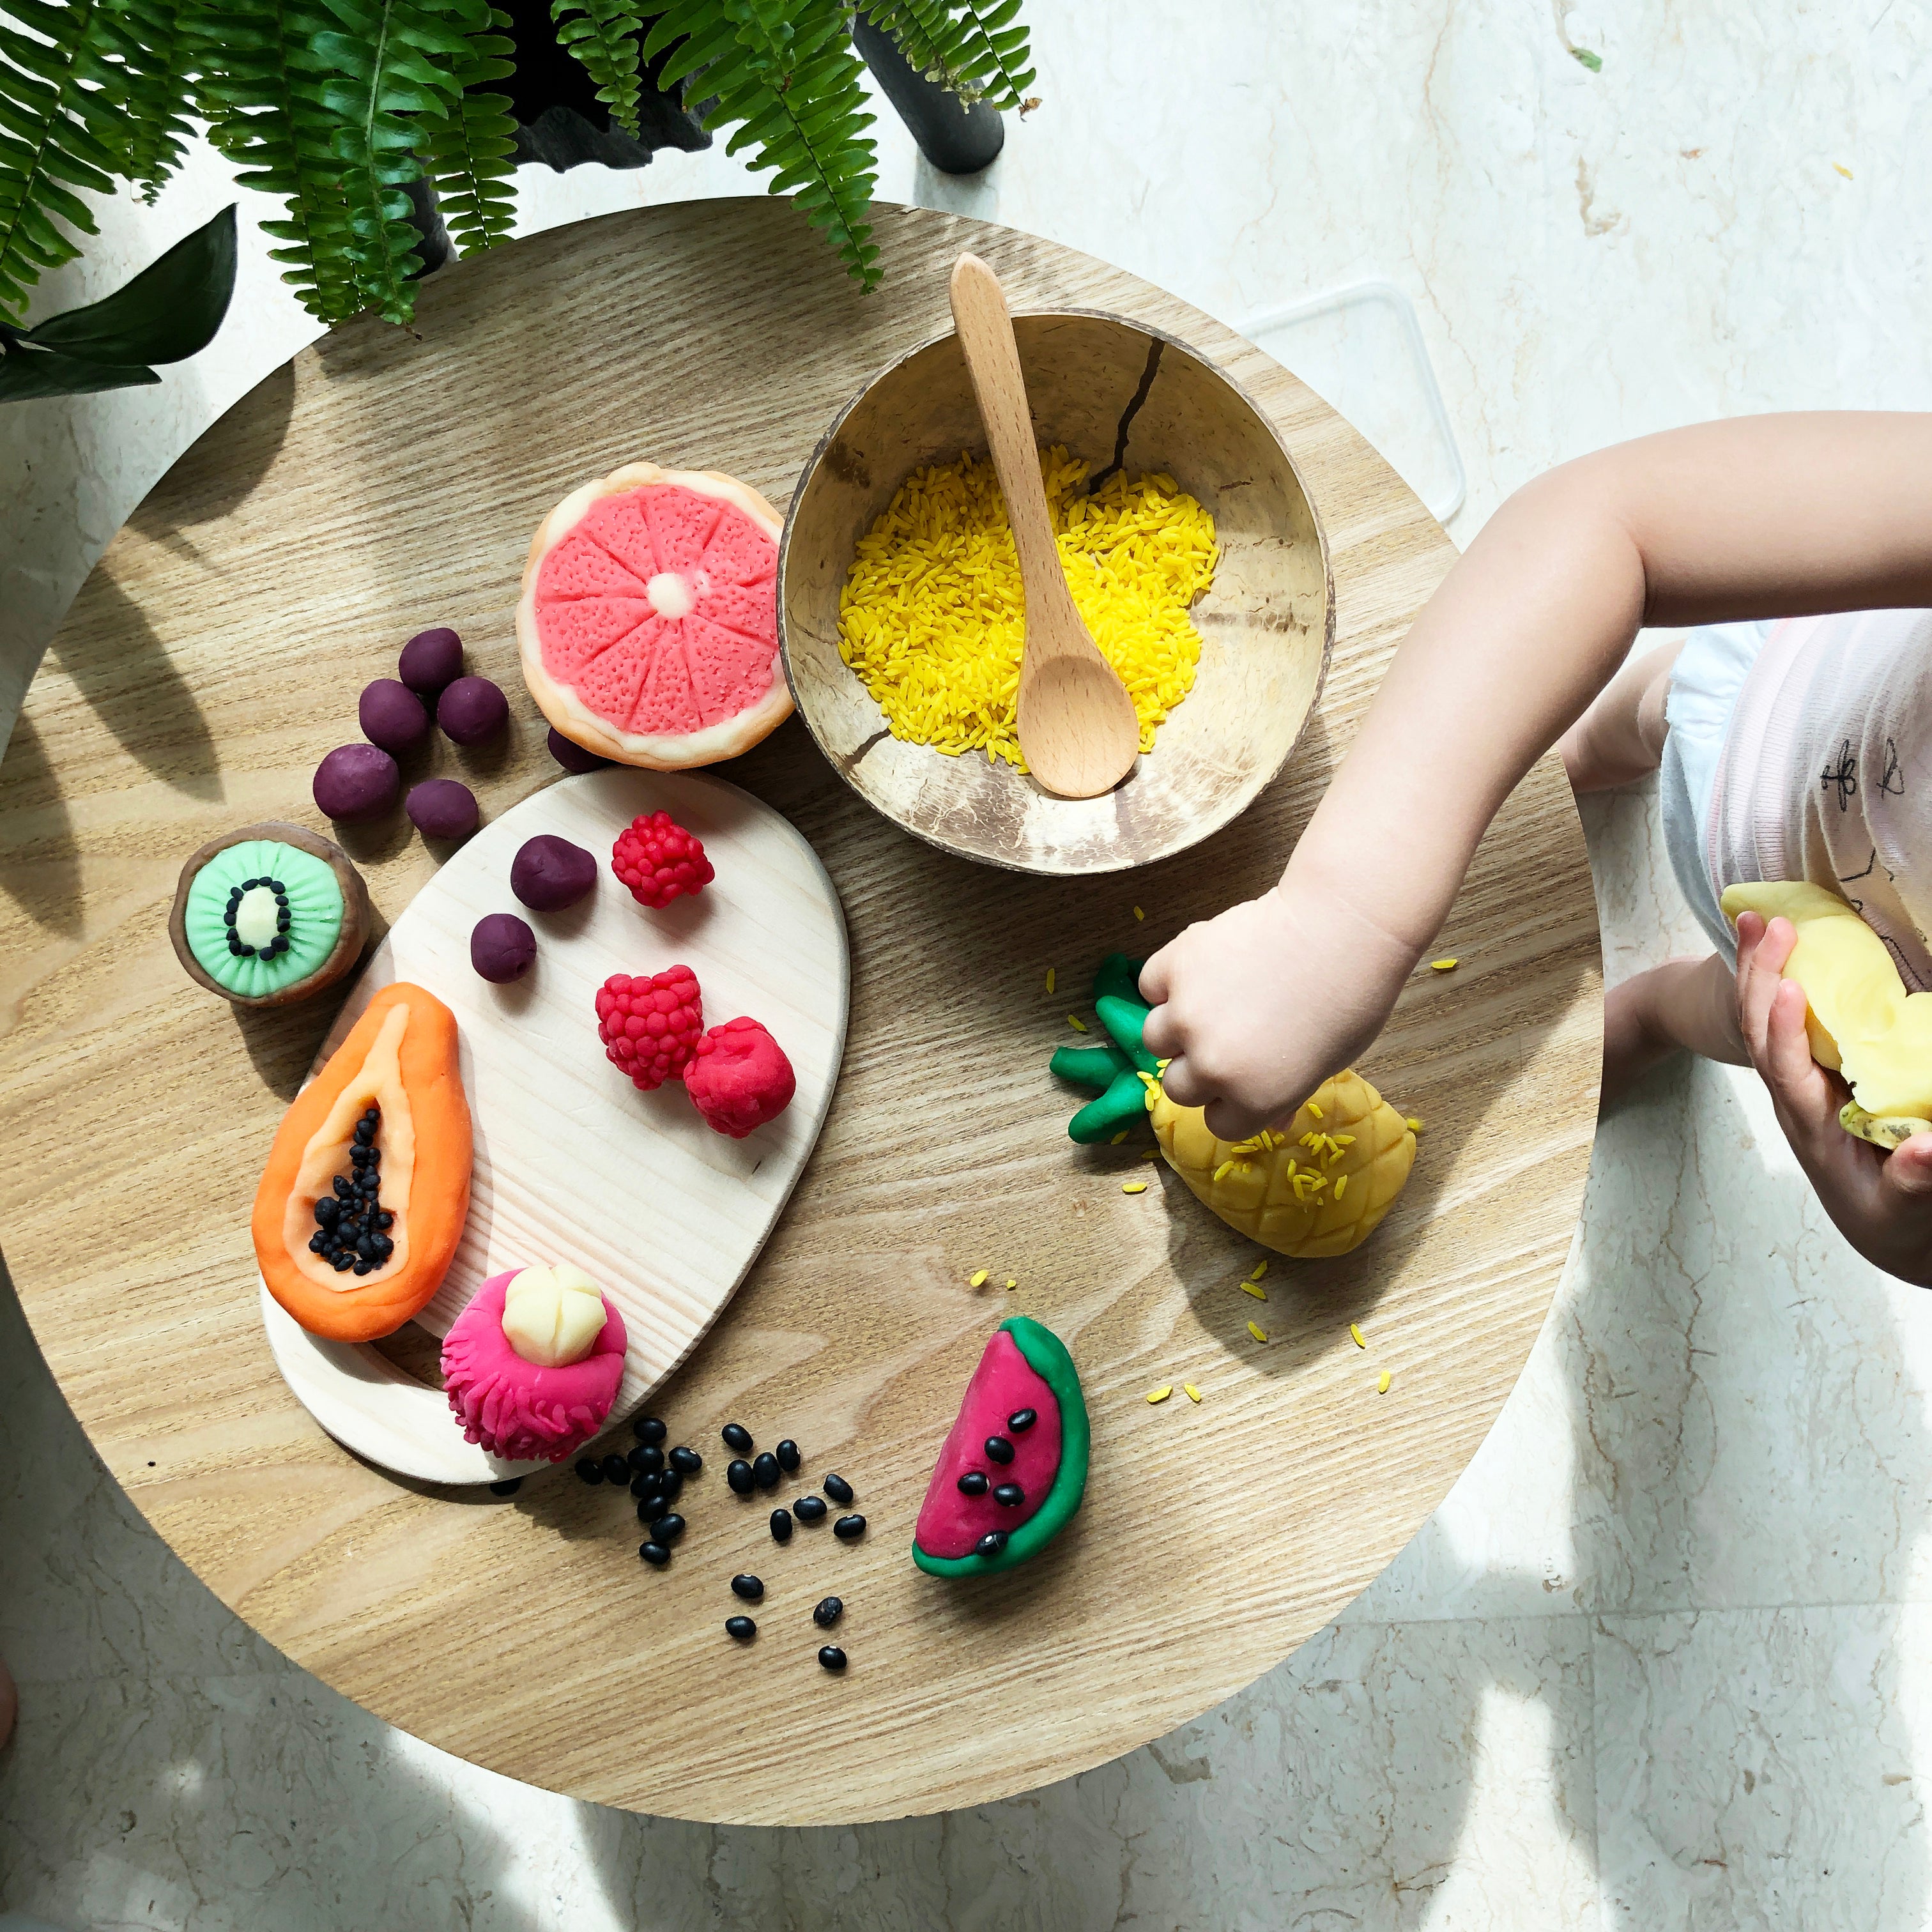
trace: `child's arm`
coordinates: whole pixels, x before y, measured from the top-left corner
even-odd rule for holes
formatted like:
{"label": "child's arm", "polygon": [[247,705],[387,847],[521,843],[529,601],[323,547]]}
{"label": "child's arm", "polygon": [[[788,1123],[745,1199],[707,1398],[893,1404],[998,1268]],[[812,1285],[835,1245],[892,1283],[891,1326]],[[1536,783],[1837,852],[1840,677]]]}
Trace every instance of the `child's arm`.
{"label": "child's arm", "polygon": [[1838,412],[1766,416],[1675,430],[1620,446],[1559,467],[1517,492],[1486,525],[1418,617],[1280,884],[1265,896],[1190,928],[1150,958],[1142,977],[1149,1049],[1171,1060],[1165,1085],[1178,1104],[1208,1106],[1210,1126],[1235,1138],[1283,1115],[1373,1041],[1406,980],[1442,925],[1481,835],[1510,791],[1617,670],[1639,628],[1853,609],[1932,606],[1932,415]]}

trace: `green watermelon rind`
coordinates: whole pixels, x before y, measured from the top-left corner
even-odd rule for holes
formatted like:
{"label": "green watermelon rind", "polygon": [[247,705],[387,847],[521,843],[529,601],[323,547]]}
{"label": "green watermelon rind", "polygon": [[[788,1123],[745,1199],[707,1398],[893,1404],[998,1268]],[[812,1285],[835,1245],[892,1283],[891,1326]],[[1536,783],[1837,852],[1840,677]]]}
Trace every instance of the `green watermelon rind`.
{"label": "green watermelon rind", "polygon": [[926,1573],[946,1578],[988,1575],[1008,1570],[1040,1553],[1077,1511],[1083,1498],[1090,1454],[1090,1426],[1078,1376],[1070,1354],[1057,1335],[1031,1318],[1017,1315],[1003,1322],[999,1327],[1010,1334],[1028,1364],[1048,1384],[1059,1406],[1061,1426],[1060,1460],[1051,1490],[1039,1510],[1010,1535],[1006,1545],[997,1556],[944,1558],[931,1555],[914,1542],[911,1552],[915,1564]]}

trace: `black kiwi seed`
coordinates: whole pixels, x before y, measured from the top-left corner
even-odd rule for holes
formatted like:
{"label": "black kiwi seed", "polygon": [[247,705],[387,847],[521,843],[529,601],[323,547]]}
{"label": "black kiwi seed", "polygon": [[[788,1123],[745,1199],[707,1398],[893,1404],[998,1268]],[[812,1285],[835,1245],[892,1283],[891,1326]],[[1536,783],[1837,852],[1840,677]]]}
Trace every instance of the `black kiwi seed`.
{"label": "black kiwi seed", "polygon": [[732,1421],[723,1426],[721,1436],[727,1447],[741,1455],[748,1454],[753,1448],[753,1439],[749,1431],[740,1424]]}
{"label": "black kiwi seed", "polygon": [[754,1602],[761,1600],[765,1591],[761,1580],[754,1575],[740,1574],[732,1577],[730,1586],[734,1594],[746,1600]]}
{"label": "black kiwi seed", "polygon": [[599,1484],[604,1480],[604,1473],[601,1463],[596,1459],[587,1456],[578,1459],[574,1464],[575,1472],[581,1480],[588,1484]]}
{"label": "black kiwi seed", "polygon": [[1003,1465],[1010,1462],[1013,1459],[1015,1453],[1013,1444],[1006,1438],[996,1435],[985,1439],[984,1450],[989,1460]]}
{"label": "black kiwi seed", "polygon": [[806,1495],[798,1498],[793,1506],[793,1513],[800,1522],[811,1524],[821,1521],[828,1513],[828,1505],[823,1497],[815,1495]]}
{"label": "black kiwi seed", "polygon": [[842,1505],[850,1505],[854,1499],[854,1492],[851,1485],[841,1475],[835,1472],[830,1472],[822,1479],[821,1487],[830,1498]]}
{"label": "black kiwi seed", "polygon": [[994,1501],[1002,1506],[1016,1507],[1024,1503],[1024,1496],[1022,1486],[1016,1483],[1004,1483],[996,1486],[992,1492]]}
{"label": "black kiwi seed", "polygon": [[801,1465],[802,1459],[801,1453],[796,1442],[789,1438],[780,1441],[776,1446],[776,1456],[782,1468],[788,1473],[796,1472]]}
{"label": "black kiwi seed", "polygon": [[730,1462],[726,1471],[727,1484],[734,1492],[740,1495],[748,1495],[754,1486],[754,1475],[752,1463],[740,1457]]}
{"label": "black kiwi seed", "polygon": [[975,1546],[975,1553],[982,1557],[990,1557],[998,1555],[1005,1547],[1008,1539],[1006,1532],[992,1531],[982,1536]]}
{"label": "black kiwi seed", "polygon": [[1032,1408],[1024,1408],[1016,1412],[1007,1418],[1008,1431],[1016,1434],[1023,1432],[1031,1427],[1037,1420],[1037,1412]]}
{"label": "black kiwi seed", "polygon": [[821,1628],[829,1629],[836,1623],[842,1614],[844,1608],[842,1600],[836,1596],[827,1596],[814,1607],[812,1614],[814,1623]]}
{"label": "black kiwi seed", "polygon": [[962,1493],[971,1497],[983,1496],[987,1493],[990,1485],[988,1474],[984,1471],[970,1470],[962,1474],[956,1486]]}
{"label": "black kiwi seed", "polygon": [[687,1446],[680,1445],[670,1450],[668,1459],[671,1468],[684,1475],[693,1475],[700,1472],[703,1466],[702,1457],[698,1452]]}
{"label": "black kiwi seed", "polygon": [[770,1520],[770,1531],[774,1540],[780,1544],[788,1543],[793,1533],[794,1524],[790,1511],[782,1507],[772,1510]]}
{"label": "black kiwi seed", "polygon": [[616,1484],[627,1484],[632,1473],[625,1456],[612,1452],[602,1459],[602,1466],[605,1480]]}
{"label": "black kiwi seed", "polygon": [[847,1667],[848,1660],[845,1652],[838,1646],[829,1645],[820,1647],[818,1654],[818,1660],[823,1668],[834,1673],[843,1672]]}
{"label": "black kiwi seed", "polygon": [[833,1534],[842,1540],[854,1540],[864,1535],[867,1526],[866,1518],[862,1514],[855,1513],[841,1516],[833,1524]]}
{"label": "black kiwi seed", "polygon": [[640,1442],[656,1445],[662,1444],[668,1436],[668,1428],[662,1420],[653,1416],[640,1416],[634,1419],[632,1425],[634,1434]]}
{"label": "black kiwi seed", "polygon": [[671,1553],[669,1549],[654,1540],[647,1540],[640,1545],[639,1555],[644,1562],[656,1568],[662,1568],[669,1563]]}
{"label": "black kiwi seed", "polygon": [[727,1619],[724,1626],[727,1634],[740,1642],[748,1642],[756,1637],[757,1625],[752,1618],[738,1614]]}
{"label": "black kiwi seed", "polygon": [[776,1487],[780,1480],[781,1470],[775,1456],[769,1452],[761,1452],[752,1460],[752,1470],[754,1481],[759,1488],[769,1490]]}

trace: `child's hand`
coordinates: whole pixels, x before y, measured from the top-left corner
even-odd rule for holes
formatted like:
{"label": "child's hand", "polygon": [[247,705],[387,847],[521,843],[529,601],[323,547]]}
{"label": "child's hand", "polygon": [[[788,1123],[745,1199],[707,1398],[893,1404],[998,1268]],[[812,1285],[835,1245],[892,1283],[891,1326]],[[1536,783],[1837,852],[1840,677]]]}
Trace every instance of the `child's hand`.
{"label": "child's hand", "polygon": [[1805,1024],[1806,1001],[1802,986],[1780,976],[1796,940],[1796,928],[1781,916],[1766,925],[1759,915],[1748,911],[1739,917],[1737,982],[1739,1018],[1746,1048],[1770,1091],[1780,1126],[1834,1223],[1862,1256],[1888,1273],[1917,1285],[1932,1286],[1932,1134],[1916,1135],[1889,1154],[1844,1131],[1838,1120],[1846,1093],[1844,1083],[1812,1060]]}
{"label": "child's hand", "polygon": [[1348,1065],[1376,1038],[1414,962],[1415,954],[1336,898],[1300,883],[1291,874],[1270,892],[1188,928],[1148,961],[1138,985],[1151,1008],[1142,1036],[1148,1052],[1170,1060],[1162,1084],[1177,1106],[1205,1107],[1207,1126],[1223,1139],[1239,1140],[1290,1115],[1326,1078]]}

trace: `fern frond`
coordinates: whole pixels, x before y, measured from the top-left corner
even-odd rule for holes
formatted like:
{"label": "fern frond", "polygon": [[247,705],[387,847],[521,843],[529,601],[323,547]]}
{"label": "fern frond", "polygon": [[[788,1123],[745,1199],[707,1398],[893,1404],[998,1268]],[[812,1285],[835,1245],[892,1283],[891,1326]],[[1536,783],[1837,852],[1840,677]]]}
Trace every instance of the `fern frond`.
{"label": "fern frond", "polygon": [[418,124],[417,152],[434,187],[447,227],[463,255],[476,253],[509,237],[514,225],[514,121],[508,96],[487,90],[488,83],[511,76],[514,46],[504,32],[511,24],[508,15],[493,9],[490,18],[490,32],[470,36],[468,55],[451,63],[450,75],[462,92],[448,112],[440,118],[424,116]]}
{"label": "fern frond", "polygon": [[111,88],[117,94],[124,122],[124,172],[152,203],[160,184],[179,165],[189,128],[186,118],[200,49],[191,24],[200,0],[107,0],[106,17],[118,59]]}
{"label": "fern frond", "polygon": [[965,100],[984,98],[1001,110],[1018,110],[1036,74],[1030,65],[1029,38],[1024,22],[1016,26],[1021,0],[997,0],[997,4],[980,5],[974,0],[867,0],[866,12],[875,25],[892,34],[910,64]]}
{"label": "fern frond", "polygon": [[636,0],[551,0],[551,15],[557,26],[556,40],[578,59],[596,85],[598,98],[604,104],[619,125],[634,137],[640,134],[639,104],[641,64],[638,37],[644,27]]}
{"label": "fern frond", "polygon": [[645,60],[668,52],[658,83],[666,88],[682,82],[687,106],[695,94],[716,97],[703,123],[709,130],[735,125],[727,153],[754,149],[749,166],[772,171],[772,193],[789,194],[813,225],[820,229],[855,278],[869,288],[881,279],[865,216],[876,179],[874,145],[864,134],[874,118],[865,111],[860,63],[850,43],[848,8],[839,0],[670,0],[643,43]]}

